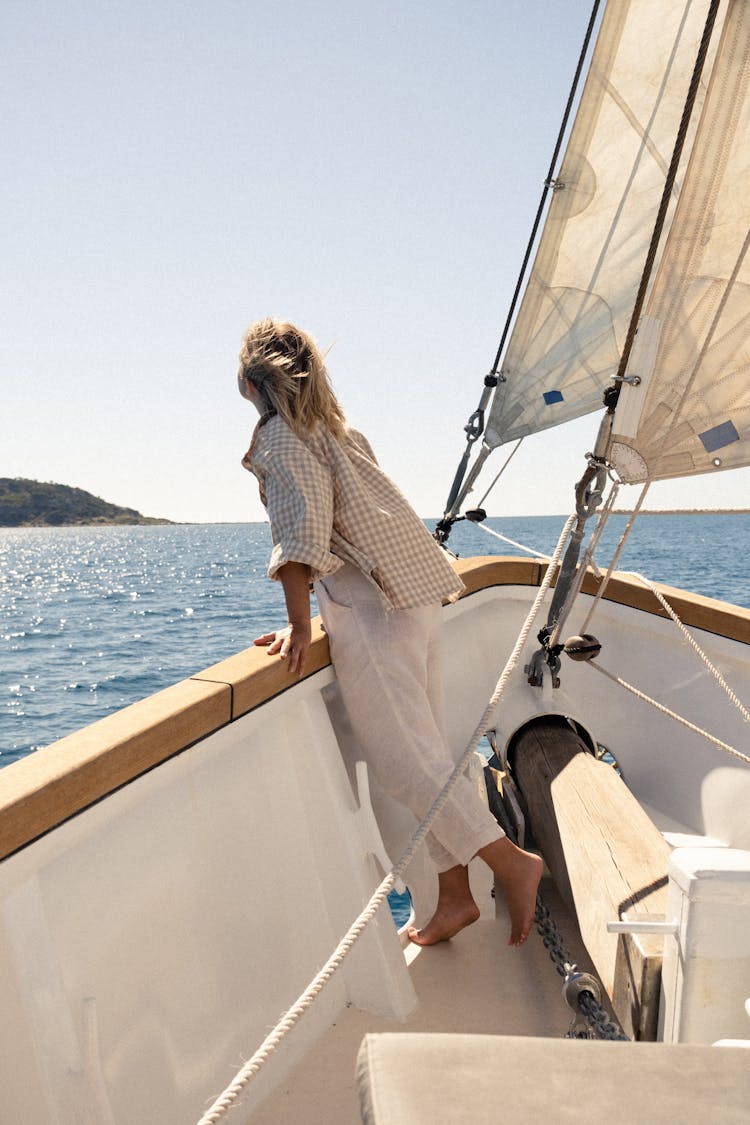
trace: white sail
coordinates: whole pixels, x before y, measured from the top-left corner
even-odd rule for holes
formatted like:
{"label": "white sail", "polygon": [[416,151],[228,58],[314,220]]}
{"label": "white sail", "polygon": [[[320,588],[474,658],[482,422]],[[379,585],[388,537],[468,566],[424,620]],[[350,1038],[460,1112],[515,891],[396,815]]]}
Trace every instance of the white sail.
{"label": "white sail", "polygon": [[618,0],[607,5],[586,82],[528,284],[503,361],[502,377],[488,415],[484,441],[490,448],[601,408],[601,390],[617,369],[666,176],[706,16],[706,0],[681,0],[656,6],[651,0]]}
{"label": "white sail", "polygon": [[653,480],[750,465],[750,146],[750,4],[737,1],[730,4],[681,195],[627,373],[638,376],[640,384],[623,386],[615,418],[611,460],[625,481]]}

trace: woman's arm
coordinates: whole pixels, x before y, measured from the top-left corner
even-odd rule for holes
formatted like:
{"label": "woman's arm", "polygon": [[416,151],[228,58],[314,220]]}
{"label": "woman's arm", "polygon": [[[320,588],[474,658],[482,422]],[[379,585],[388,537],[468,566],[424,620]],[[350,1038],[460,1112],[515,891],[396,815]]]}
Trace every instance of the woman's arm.
{"label": "woman's arm", "polygon": [[290,561],[279,568],[278,574],[284,590],[289,625],[284,629],[269,633],[255,639],[254,645],[268,645],[268,655],[280,654],[281,658],[289,661],[289,674],[302,677],[311,642],[310,599],[309,591],[310,567],[306,564]]}

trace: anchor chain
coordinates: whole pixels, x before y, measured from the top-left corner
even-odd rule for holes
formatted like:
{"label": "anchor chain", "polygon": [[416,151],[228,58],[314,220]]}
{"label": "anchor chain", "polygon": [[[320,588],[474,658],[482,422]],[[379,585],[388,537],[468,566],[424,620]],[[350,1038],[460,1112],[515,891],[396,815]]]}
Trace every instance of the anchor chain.
{"label": "anchor chain", "polygon": [[624,1033],[614,1022],[610,1020],[605,1011],[590,992],[583,990],[579,996],[578,1001],[579,1006],[589,1024],[595,1032],[597,1038],[602,1039],[621,1041],[628,1041],[628,1037]]}
{"label": "anchor chain", "polygon": [[566,1038],[592,1038],[621,1041],[627,1041],[628,1037],[610,1018],[600,1003],[601,991],[599,984],[590,974],[579,971],[565,947],[559,930],[542,896],[538,892],[536,902],[535,922],[537,929],[558,973],[563,979],[563,996],[575,1014]]}
{"label": "anchor chain", "polygon": [[[534,920],[536,929],[558,973],[563,979],[562,994],[574,1014],[566,1038],[592,1038],[623,1041],[628,1041],[628,1037],[617,1024],[613,1022],[601,1004],[602,988],[598,980],[589,973],[579,971],[564,944],[562,936],[552,915],[540,892],[537,892]],[[512,805],[508,803],[509,794],[516,790],[511,777],[506,776],[507,791],[500,795],[492,777],[491,766],[504,771],[508,767],[499,754],[495,729],[490,729],[485,733],[493,754],[485,771],[485,780],[490,809],[510,840],[519,846],[524,847],[525,821],[517,800]]]}

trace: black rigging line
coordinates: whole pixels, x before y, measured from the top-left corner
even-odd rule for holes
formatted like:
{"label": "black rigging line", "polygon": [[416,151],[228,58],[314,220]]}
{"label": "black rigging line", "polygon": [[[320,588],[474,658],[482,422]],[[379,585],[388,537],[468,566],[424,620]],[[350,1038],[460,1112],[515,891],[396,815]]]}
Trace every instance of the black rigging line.
{"label": "black rigging line", "polygon": [[[615,381],[604,390],[604,404],[610,418],[614,413],[631,351],[663,229],[672,192],[700,82],[720,0],[710,0],[707,15],[678,129],[659,207]],[[565,619],[568,594],[579,568],[578,559],[586,521],[593,515],[596,505],[591,503],[588,490],[599,474],[604,471],[608,450],[601,453],[596,449],[594,455],[589,454],[589,463],[583,476],[576,486],[576,503],[578,519],[565,552],[546,624],[537,637],[542,645],[532,659],[533,678],[529,676],[529,682],[538,685],[542,683],[542,661],[546,662],[555,678],[559,662],[558,646],[549,643]]]}
{"label": "black rigging line", "polygon": [[484,427],[484,407],[498,381],[497,371],[520,293],[549,191],[554,182],[554,171],[567,128],[568,122],[599,9],[600,0],[594,0],[589,20],[546,179],[534,222],[492,369],[484,380],[484,392],[478,409],[471,417],[465,429],[468,436],[467,445],[456,472],[446,505],[444,518],[438,523],[434,534],[439,543],[447,542],[452,525],[459,517],[452,514],[452,509],[457,498],[467,469],[473,443],[480,437]]}
{"label": "black rigging line", "polygon": [[705,24],[684,106],[662,195],[633,310],[616,377],[619,381],[618,390],[626,371],[662,232],[683,149],[687,131],[698,90],[708,48],[712,34],[720,0],[711,0]]}
{"label": "black rigging line", "polygon": [[589,46],[601,0],[594,0],[593,6],[578,61],[544,186],[508,313],[494,362],[491,371],[492,376],[496,374],[502,355],[532,251],[548,194],[554,182],[554,174],[560,150],[563,142],[581,74]]}

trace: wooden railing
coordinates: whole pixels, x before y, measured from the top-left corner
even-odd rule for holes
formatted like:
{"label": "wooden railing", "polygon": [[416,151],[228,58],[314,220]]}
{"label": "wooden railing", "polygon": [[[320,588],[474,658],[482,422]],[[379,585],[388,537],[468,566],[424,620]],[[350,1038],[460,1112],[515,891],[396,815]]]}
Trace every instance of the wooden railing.
{"label": "wooden railing", "polygon": [[[6,857],[112,792],[293,686],[281,661],[268,657],[264,649],[249,648],[179,683],[100,720],[0,770],[0,859]],[[750,645],[750,612],[699,596],[660,587],[685,623]],[[539,586],[547,565],[531,559],[487,557],[456,561],[456,566],[466,586],[465,597],[496,586]],[[620,575],[611,579],[604,598],[641,611],[665,616],[663,610],[650,591],[635,579]],[[315,674],[330,663],[327,639],[317,618],[313,621],[313,640],[306,676]],[[584,585],[584,593],[595,594],[598,581],[590,574]]]}

